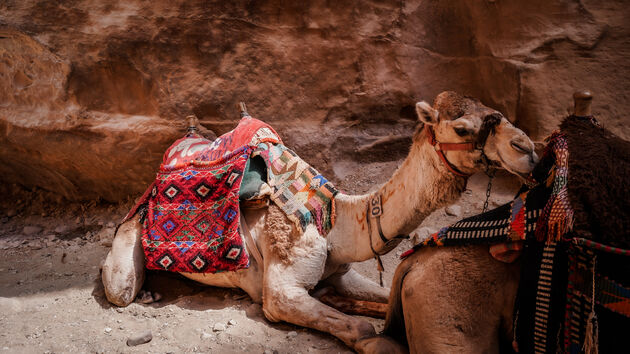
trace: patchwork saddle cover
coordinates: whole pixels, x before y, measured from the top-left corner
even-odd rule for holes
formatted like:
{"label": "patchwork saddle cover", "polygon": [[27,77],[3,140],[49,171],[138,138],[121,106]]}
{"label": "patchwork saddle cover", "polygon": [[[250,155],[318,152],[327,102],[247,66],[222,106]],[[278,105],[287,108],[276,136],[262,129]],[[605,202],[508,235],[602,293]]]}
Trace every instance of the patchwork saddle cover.
{"label": "patchwork saddle cover", "polygon": [[248,163],[253,157],[261,158],[266,166],[265,176],[272,192],[269,198],[280,207],[297,226],[303,229],[310,223],[314,223],[322,235],[331,228],[334,221],[334,195],[338,192],[323,176],[283,145],[281,139],[272,127],[261,121],[250,117],[243,117],[235,129],[212,141],[192,132],[178,140],[165,152],[163,162],[155,180],[125,218],[123,222],[140,212],[143,223],[142,245],[145,255],[147,268],[174,272],[213,273],[243,269],[249,267],[249,257],[239,230],[240,211],[239,204],[240,189]]}
{"label": "patchwork saddle cover", "polygon": [[254,152],[253,156],[261,156],[267,166],[267,181],[272,189],[271,200],[282,209],[289,219],[304,231],[307,225],[311,223],[315,224],[320,235],[326,235],[328,230],[334,225],[335,209],[334,197],[338,192],[330,182],[316,170],[303,160],[294,152],[283,145],[279,144],[261,143]]}

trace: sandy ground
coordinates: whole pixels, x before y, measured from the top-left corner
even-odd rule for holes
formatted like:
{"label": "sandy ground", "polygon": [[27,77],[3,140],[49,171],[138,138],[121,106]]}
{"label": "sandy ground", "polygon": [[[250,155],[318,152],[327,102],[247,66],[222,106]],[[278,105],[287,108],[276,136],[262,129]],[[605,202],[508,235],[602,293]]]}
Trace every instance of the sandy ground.
{"label": "sandy ground", "polygon": [[[1,186],[3,196],[0,207],[0,353],[184,353],[193,352],[238,353],[343,353],[352,352],[344,344],[330,335],[284,323],[271,323],[265,319],[260,308],[242,290],[205,287],[177,275],[160,272],[149,272],[144,288],[164,295],[160,301],[149,304],[134,303],[126,308],[114,308],[105,299],[99,272],[100,265],[108,251],[115,225],[131,207],[132,201],[116,205],[96,202],[85,204],[67,204],[62,201],[52,202],[51,194],[41,191],[25,191],[13,186]],[[444,209],[437,210],[416,230],[422,235],[480,211],[484,201],[487,176],[477,175],[469,179],[468,189],[456,203],[462,211],[449,216]],[[392,163],[364,165],[360,175],[347,174],[337,185],[346,191],[363,192],[384,181],[396,166]],[[502,175],[495,180],[490,206],[496,206],[510,199],[519,185],[516,180]],[[400,254],[413,244],[409,239],[385,257],[385,286],[389,285]],[[368,260],[353,267],[376,281],[378,277],[375,260]],[[148,343],[133,347],[126,346],[127,339],[150,330],[154,338]],[[378,331],[382,328],[382,320],[369,319]],[[376,181],[363,176],[378,176]]]}

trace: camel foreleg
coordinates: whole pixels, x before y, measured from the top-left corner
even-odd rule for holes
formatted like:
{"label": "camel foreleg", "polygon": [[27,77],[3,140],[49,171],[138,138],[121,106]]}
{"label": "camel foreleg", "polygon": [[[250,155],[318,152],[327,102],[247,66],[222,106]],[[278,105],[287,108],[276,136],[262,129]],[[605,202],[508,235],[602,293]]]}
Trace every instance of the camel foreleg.
{"label": "camel foreleg", "polygon": [[284,321],[328,333],[337,337],[350,347],[354,347],[358,340],[376,335],[374,327],[366,321],[345,314],[326,305],[309,295],[305,288],[298,287],[285,287],[271,291],[266,291],[264,296],[263,309],[267,318],[272,321]]}
{"label": "camel foreleg", "polygon": [[357,272],[348,265],[345,269],[329,277],[325,282],[335,288],[336,291],[342,295],[359,300],[383,303],[387,303],[389,295],[390,289],[386,287],[382,287],[373,281],[365,277]]}
{"label": "camel foreleg", "polygon": [[322,302],[344,313],[349,314],[385,319],[388,306],[386,303],[382,303],[370,301],[359,300],[336,294],[333,288],[328,287],[311,295]]}
{"label": "camel foreleg", "polygon": [[350,347],[354,346],[359,339],[376,335],[374,327],[366,321],[345,314],[326,305],[309,295],[308,290],[314,287],[320,281],[327,255],[326,240],[321,237],[313,225],[309,225],[294,247],[293,253],[300,256],[294,258],[291,263],[283,262],[269,253],[265,255],[265,272],[263,290],[263,310],[267,318],[272,321],[283,321],[329,333],[337,337]]}

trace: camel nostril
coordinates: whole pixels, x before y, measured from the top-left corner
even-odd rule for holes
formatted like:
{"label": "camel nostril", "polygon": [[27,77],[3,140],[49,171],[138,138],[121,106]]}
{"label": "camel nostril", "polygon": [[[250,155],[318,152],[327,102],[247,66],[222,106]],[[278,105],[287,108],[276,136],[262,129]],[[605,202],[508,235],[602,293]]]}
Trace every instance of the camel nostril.
{"label": "camel nostril", "polygon": [[511,141],[511,143],[510,144],[513,149],[520,153],[525,154],[531,154],[533,153],[533,149],[532,148],[521,143],[517,141]]}

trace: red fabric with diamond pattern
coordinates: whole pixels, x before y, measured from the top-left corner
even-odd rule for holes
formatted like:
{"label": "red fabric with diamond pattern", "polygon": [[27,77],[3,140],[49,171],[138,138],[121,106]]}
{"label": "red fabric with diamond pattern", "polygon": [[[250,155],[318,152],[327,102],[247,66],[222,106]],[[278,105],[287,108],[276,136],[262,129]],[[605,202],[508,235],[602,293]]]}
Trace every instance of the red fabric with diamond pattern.
{"label": "red fabric with diamond pattern", "polygon": [[143,227],[142,243],[145,254],[147,268],[179,272],[210,273],[248,268],[249,259],[238,230],[239,222],[239,190],[243,171],[252,149],[262,142],[278,143],[282,142],[273,128],[261,121],[248,116],[242,118],[235,129],[221,136],[212,142],[194,133],[174,142],[166,152],[156,179],[123,220],[127,221],[136,214],[141,206],[148,205],[148,211]]}
{"label": "red fabric with diamond pattern", "polygon": [[243,173],[251,148],[242,148],[219,163],[207,167],[191,166],[180,170],[159,172],[149,198],[148,212],[143,229],[142,244],[145,252],[147,268],[177,272],[210,273],[225,271],[232,271],[249,267],[249,259],[238,230],[239,222],[239,190]]}

